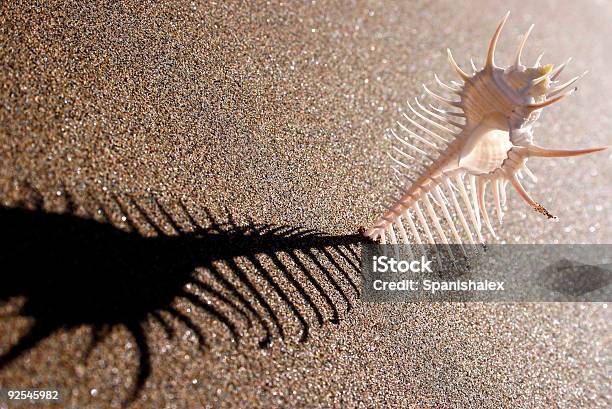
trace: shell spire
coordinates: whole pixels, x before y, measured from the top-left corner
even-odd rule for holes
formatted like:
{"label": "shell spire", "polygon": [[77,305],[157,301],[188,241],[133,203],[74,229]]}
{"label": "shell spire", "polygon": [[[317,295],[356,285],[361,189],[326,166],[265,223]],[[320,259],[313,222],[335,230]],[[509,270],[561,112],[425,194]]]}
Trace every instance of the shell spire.
{"label": "shell spire", "polygon": [[501,225],[506,199],[506,187],[509,183],[522,199],[537,212],[552,219],[551,213],[533,199],[520,182],[523,172],[535,180],[536,178],[525,164],[531,157],[559,158],[589,154],[604,151],[608,147],[597,147],[582,149],[557,149],[542,147],[534,143],[533,126],[543,109],[571,95],[576,89],[574,85],[583,75],[575,77],[560,85],[555,82],[570,60],[553,69],[552,64],[541,65],[541,54],[533,67],[525,67],[521,60],[527,40],[533,29],[533,24],[526,31],[518,45],[512,65],[506,68],[498,67],[495,62],[495,51],[503,28],[509,16],[509,11],[498,25],[489,43],[485,65],[479,72],[471,60],[473,72],[471,76],[459,66],[448,48],[447,54],[450,65],[463,82],[450,81],[450,86],[434,74],[435,83],[442,89],[441,95],[423,85],[425,92],[436,102],[447,105],[444,110],[430,103],[429,109],[415,97],[415,105],[408,103],[409,109],[403,116],[406,122],[398,121],[399,131],[387,130],[393,140],[399,143],[400,147],[394,146],[389,154],[397,180],[399,195],[392,198],[385,211],[363,235],[383,243],[392,242],[443,243],[484,242],[482,229],[483,224],[493,237],[497,237],[487,209],[486,185],[491,184],[492,197],[497,221]]}

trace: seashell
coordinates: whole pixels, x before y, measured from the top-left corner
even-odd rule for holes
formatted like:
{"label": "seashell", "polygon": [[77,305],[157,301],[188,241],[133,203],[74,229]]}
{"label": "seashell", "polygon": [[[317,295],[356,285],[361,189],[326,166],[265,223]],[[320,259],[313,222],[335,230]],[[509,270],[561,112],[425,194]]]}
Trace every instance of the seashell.
{"label": "seashell", "polygon": [[[434,228],[444,245],[449,242],[435,209],[440,208],[456,244],[464,242],[448,207],[453,206],[466,239],[472,244],[484,241],[481,229],[483,221],[490,233],[496,238],[485,204],[485,193],[487,185],[491,184],[494,207],[501,224],[507,183],[511,184],[523,200],[536,211],[549,218],[554,217],[525,190],[519,179],[522,171],[536,179],[525,164],[530,157],[569,157],[601,151],[608,147],[599,147],[576,150],[549,149],[536,145],[533,140],[533,125],[540,116],[542,109],[563,99],[575,91],[574,84],[583,76],[577,76],[562,84],[557,81],[567,62],[554,69],[551,64],[541,65],[539,56],[534,66],[527,67],[521,63],[522,52],[533,25],[528,29],[519,45],[512,65],[503,69],[495,64],[496,44],[508,17],[509,11],[498,26],[490,42],[485,67],[478,71],[472,61],[474,73],[470,75],[459,67],[448,49],[448,61],[464,83],[444,84],[435,74],[435,81],[444,91],[460,98],[456,100],[433,93],[424,85],[425,91],[435,100],[449,107],[445,110],[430,105],[428,109],[415,97],[415,105],[407,103],[414,117],[403,114],[410,126],[398,122],[400,135],[393,129],[389,130],[389,136],[399,143],[389,155],[394,164],[400,197],[391,197],[391,204],[385,206],[386,210],[363,235],[376,241],[398,243],[398,234],[402,242],[409,243],[406,224],[416,243],[436,243],[425,214],[431,219]],[[406,160],[416,160],[416,154],[426,161],[416,178],[411,178],[403,171],[411,169]],[[418,221],[426,237],[422,239],[416,225]],[[467,218],[461,207],[460,199],[467,210]],[[465,185],[466,181],[471,187],[469,195]]]}

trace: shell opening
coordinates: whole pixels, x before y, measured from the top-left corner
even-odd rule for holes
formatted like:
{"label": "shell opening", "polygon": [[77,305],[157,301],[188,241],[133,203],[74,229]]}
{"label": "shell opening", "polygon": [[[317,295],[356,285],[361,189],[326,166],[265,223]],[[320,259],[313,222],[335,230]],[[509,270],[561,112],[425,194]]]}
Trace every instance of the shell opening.
{"label": "shell opening", "polygon": [[458,167],[466,170],[473,174],[487,174],[501,168],[503,163],[508,157],[508,153],[513,145],[510,139],[510,135],[506,119],[502,116],[498,114],[491,114],[483,120],[479,126],[475,128],[472,134],[462,149],[458,159]]}

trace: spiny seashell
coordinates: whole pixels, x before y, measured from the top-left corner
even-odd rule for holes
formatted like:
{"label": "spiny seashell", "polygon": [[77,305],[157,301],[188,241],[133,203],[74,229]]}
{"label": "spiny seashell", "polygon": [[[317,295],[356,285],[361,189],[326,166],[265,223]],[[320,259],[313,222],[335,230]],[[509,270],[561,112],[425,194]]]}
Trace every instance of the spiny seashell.
{"label": "spiny seashell", "polygon": [[[508,17],[509,11],[498,26],[490,42],[485,66],[479,72],[472,61],[473,74],[469,75],[458,66],[448,49],[449,63],[464,82],[447,85],[434,75],[436,82],[446,91],[458,96],[460,100],[454,100],[434,94],[424,85],[425,91],[434,99],[450,107],[446,111],[432,106],[428,109],[415,99],[417,109],[408,103],[413,114],[427,126],[404,114],[413,129],[399,122],[400,130],[413,139],[405,139],[390,129],[390,136],[400,143],[402,148],[394,146],[391,158],[398,167],[394,167],[399,182],[400,197],[391,197],[391,204],[385,206],[386,210],[363,235],[376,241],[398,243],[397,232],[404,243],[410,243],[404,223],[408,226],[417,244],[423,243],[414,219],[421,225],[428,243],[436,242],[421,207],[426,211],[442,243],[449,243],[433,204],[440,208],[456,244],[463,241],[447,206],[452,204],[469,243],[475,243],[471,228],[475,231],[478,241],[484,243],[481,231],[481,217],[491,234],[496,237],[485,206],[485,192],[487,184],[491,183],[494,206],[501,224],[507,182],[511,183],[524,201],[538,212],[548,217],[554,218],[542,205],[533,200],[523,187],[518,177],[522,170],[535,179],[525,164],[529,157],[566,157],[586,154],[607,149],[603,147],[576,150],[563,150],[543,148],[533,143],[533,124],[539,117],[542,109],[564,98],[577,89],[573,85],[581,76],[576,77],[560,85],[557,80],[567,62],[554,69],[552,65],[540,65],[541,55],[532,68],[521,64],[521,54],[533,26],[528,29],[518,47],[513,65],[503,69],[495,65],[496,42]],[[416,178],[410,178],[401,170],[410,168],[405,159],[415,159],[407,149],[420,155],[427,162]],[[459,195],[467,210],[471,229],[455,193]],[[467,175],[471,186],[471,201],[464,183]],[[443,191],[448,192],[450,203]]]}

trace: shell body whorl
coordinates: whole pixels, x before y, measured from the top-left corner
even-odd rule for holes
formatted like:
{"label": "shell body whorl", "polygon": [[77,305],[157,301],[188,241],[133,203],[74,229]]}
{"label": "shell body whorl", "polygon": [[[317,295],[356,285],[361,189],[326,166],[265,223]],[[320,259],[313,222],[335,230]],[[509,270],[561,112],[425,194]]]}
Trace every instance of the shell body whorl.
{"label": "shell body whorl", "polygon": [[[400,197],[391,197],[385,211],[364,234],[375,241],[397,243],[399,234],[403,242],[423,242],[416,221],[420,225],[427,243],[449,242],[436,211],[436,207],[440,209],[456,243],[464,241],[447,206],[453,206],[465,238],[475,244],[472,228],[479,242],[484,242],[481,230],[481,219],[495,238],[495,233],[489,219],[485,202],[486,186],[491,184],[495,209],[501,224],[506,186],[509,182],[532,208],[550,218],[554,217],[526,192],[517,176],[524,172],[536,179],[526,166],[527,159],[533,156],[556,157],[581,155],[606,149],[605,147],[580,150],[558,150],[539,147],[533,143],[533,125],[540,116],[542,109],[566,97],[574,91],[573,84],[581,77],[576,77],[563,84],[557,84],[557,79],[567,62],[554,69],[552,65],[540,65],[540,57],[534,66],[528,67],[521,63],[521,55],[532,26],[523,37],[511,66],[502,69],[495,64],[495,48],[502,29],[508,17],[509,12],[498,26],[489,45],[486,65],[479,71],[472,61],[473,73],[468,74],[460,68],[448,49],[449,62],[463,82],[444,83],[435,75],[436,82],[451,98],[437,95],[424,86],[425,91],[436,101],[448,106],[446,110],[432,106],[428,109],[415,99],[418,110],[408,103],[414,117],[403,114],[412,127],[398,122],[402,136],[392,130],[388,130],[392,137],[401,144],[401,148],[393,147],[393,159]],[[425,159],[425,165],[415,178],[404,173],[412,169],[405,160],[415,159],[415,152]],[[438,237],[435,239],[426,216],[431,220]],[[457,197],[461,199],[469,217],[465,215]],[[413,238],[409,240],[405,222],[408,226]],[[469,193],[464,183],[469,178]]]}

